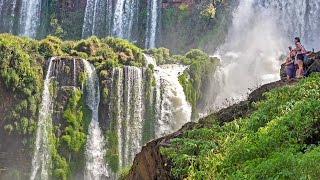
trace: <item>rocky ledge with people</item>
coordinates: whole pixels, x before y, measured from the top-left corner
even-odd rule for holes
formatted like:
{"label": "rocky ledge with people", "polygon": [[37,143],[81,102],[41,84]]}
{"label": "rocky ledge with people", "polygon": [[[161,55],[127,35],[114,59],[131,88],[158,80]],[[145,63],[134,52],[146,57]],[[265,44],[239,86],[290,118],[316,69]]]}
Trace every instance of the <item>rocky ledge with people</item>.
{"label": "rocky ledge with people", "polygon": [[[320,51],[318,52],[312,52],[308,53],[306,60],[305,60],[303,65],[304,69],[304,74],[305,76],[309,76],[312,72],[320,72]],[[286,62],[281,65],[280,74],[281,79],[287,79],[287,70],[288,66],[286,63]]]}

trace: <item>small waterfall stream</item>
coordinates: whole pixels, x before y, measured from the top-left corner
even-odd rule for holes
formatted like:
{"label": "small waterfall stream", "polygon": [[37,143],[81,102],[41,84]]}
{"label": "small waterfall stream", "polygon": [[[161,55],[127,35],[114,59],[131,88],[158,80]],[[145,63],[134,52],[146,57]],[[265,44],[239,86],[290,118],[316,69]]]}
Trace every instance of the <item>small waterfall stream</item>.
{"label": "small waterfall stream", "polygon": [[86,102],[90,109],[92,113],[91,121],[89,126],[87,138],[86,149],[85,153],[86,159],[85,180],[94,180],[105,179],[108,175],[107,170],[107,166],[104,161],[105,151],[104,145],[105,147],[104,137],[101,130],[99,126],[98,116],[98,112],[100,100],[99,80],[97,75],[95,69],[92,64],[85,60],[83,60],[85,72],[86,72],[86,83],[85,87],[86,97]]}
{"label": "small waterfall stream", "polygon": [[52,109],[51,107],[52,103],[52,99],[50,95],[49,88],[51,77],[52,66],[52,62],[54,58],[49,59],[49,64],[47,72],[44,83],[44,88],[42,96],[42,100],[39,113],[38,122],[38,126],[36,134],[35,148],[34,155],[32,161],[31,175],[30,179],[32,180],[39,179],[43,180],[47,180],[49,176],[49,169],[51,160],[50,151],[50,146],[49,139],[51,132],[52,122],[51,117]]}
{"label": "small waterfall stream", "polygon": [[145,47],[150,48],[154,48],[155,46],[156,37],[158,18],[158,14],[159,10],[158,5],[158,0],[149,0],[148,3],[148,4],[147,23],[145,45]]}
{"label": "small waterfall stream", "polygon": [[21,35],[25,35],[31,38],[36,38],[37,34],[37,31],[40,24],[41,3],[41,0],[22,0],[21,4],[20,15],[20,33]]}

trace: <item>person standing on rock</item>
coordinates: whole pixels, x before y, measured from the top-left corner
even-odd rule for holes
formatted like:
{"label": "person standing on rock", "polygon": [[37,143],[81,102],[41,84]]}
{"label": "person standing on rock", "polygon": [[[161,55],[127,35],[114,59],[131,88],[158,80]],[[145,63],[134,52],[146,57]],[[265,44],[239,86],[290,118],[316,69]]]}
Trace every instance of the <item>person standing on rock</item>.
{"label": "person standing on rock", "polygon": [[296,68],[294,62],[294,61],[296,54],[294,50],[290,47],[289,48],[290,52],[290,56],[287,58],[285,63],[286,65],[286,70],[287,80],[289,81],[293,78],[295,77],[296,73]]}
{"label": "person standing on rock", "polygon": [[305,48],[303,46],[300,41],[300,38],[299,37],[295,37],[294,41],[296,46],[297,47],[293,50],[296,52],[296,60],[295,65],[296,63],[298,67],[296,73],[297,78],[298,78],[302,77],[303,71],[303,61],[305,56],[307,52]]}

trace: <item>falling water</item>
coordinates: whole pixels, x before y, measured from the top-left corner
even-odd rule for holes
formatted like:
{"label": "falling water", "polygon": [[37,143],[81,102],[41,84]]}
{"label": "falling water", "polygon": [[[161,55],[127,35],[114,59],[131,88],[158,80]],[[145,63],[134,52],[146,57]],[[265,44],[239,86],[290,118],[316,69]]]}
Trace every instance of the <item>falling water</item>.
{"label": "falling water", "polygon": [[211,97],[206,98],[209,100],[206,104],[213,104],[210,111],[219,109],[244,98],[249,90],[257,87],[263,84],[280,79],[279,74],[280,65],[284,60],[279,60],[280,55],[288,54],[287,46],[293,46],[293,38],[300,35],[303,44],[307,47],[312,47],[319,48],[320,34],[320,23],[318,20],[320,17],[320,0],[295,0],[291,1],[269,0],[260,1],[248,0],[241,0],[238,7],[235,11],[231,28],[229,30],[225,44],[220,47],[217,53],[221,60],[222,66],[218,69],[214,75],[215,82],[211,83]]}
{"label": "falling water", "polygon": [[158,0],[151,0],[149,1],[148,2],[148,13],[147,22],[146,37],[146,41],[145,39],[146,45],[144,45],[148,48],[154,48],[155,46],[156,36],[158,17]]}
{"label": "falling water", "polygon": [[106,20],[106,16],[109,11],[106,6],[109,6],[109,1],[99,0],[87,0],[87,2],[85,12],[84,21],[82,31],[82,36],[83,38],[88,37],[93,35],[104,36],[106,35],[106,26],[105,28]]}
{"label": "falling water", "polygon": [[274,16],[276,16],[276,20],[277,26],[282,31],[286,32],[285,36],[292,42],[295,36],[299,36],[307,48],[315,48],[320,49],[320,43],[319,45],[320,37],[319,35],[320,31],[320,0],[293,0],[289,1],[275,0],[266,0],[262,1],[256,1],[254,5],[256,10],[261,10],[267,11]]}
{"label": "falling water", "polygon": [[12,33],[13,31],[14,22],[15,16],[15,10],[17,2],[17,0],[13,0],[12,3],[11,14],[9,24],[9,32]]}
{"label": "falling water", "polygon": [[83,60],[85,72],[86,72],[86,91],[85,89],[86,95],[86,102],[92,113],[91,121],[89,126],[85,153],[86,157],[86,161],[85,180],[96,180],[103,179],[108,177],[107,169],[107,165],[104,160],[105,152],[104,146],[105,146],[104,142],[104,138],[101,130],[99,126],[98,115],[98,111],[100,100],[99,81],[94,67],[87,60]]}
{"label": "falling water", "polygon": [[117,120],[117,133],[119,145],[118,147],[119,153],[119,164],[121,167],[126,166],[133,161],[135,154],[138,153],[142,146],[142,142],[143,112],[144,107],[143,106],[143,69],[137,67],[127,66],[123,68],[116,68],[113,70],[114,82],[114,87],[112,100],[110,108],[117,113],[112,118]]}
{"label": "falling water", "polygon": [[209,107],[208,113],[229,105],[244,98],[249,89],[279,79],[279,71],[280,63],[279,58],[285,51],[288,41],[278,27],[275,21],[276,19],[266,11],[254,9],[254,0],[242,0],[234,13],[233,22],[228,34],[225,44],[220,47],[217,54],[221,60],[222,65],[217,70],[214,75],[214,82],[211,82],[211,98],[210,96],[206,98],[207,100],[206,104],[213,105],[213,107]]}
{"label": "falling water", "polygon": [[37,30],[40,24],[40,20],[41,4],[41,0],[22,0],[21,4],[20,17],[20,33],[21,35],[25,35],[31,38],[36,38],[37,34]]}
{"label": "falling water", "polygon": [[138,0],[118,0],[115,6],[113,18],[113,20],[112,35],[118,37],[127,39],[131,40],[132,34],[132,30],[134,22],[138,15]]}
{"label": "falling water", "polygon": [[32,168],[30,180],[39,179],[44,180],[48,179],[48,175],[49,167],[51,160],[50,149],[50,145],[49,141],[52,124],[51,115],[52,111],[51,106],[51,98],[49,90],[50,81],[52,66],[53,57],[49,61],[49,65],[45,79],[44,83],[44,87],[41,106],[39,113],[38,122],[38,126],[36,134],[35,148],[34,155],[32,161]]}
{"label": "falling water", "polygon": [[178,78],[179,74],[182,74],[186,67],[181,65],[172,64],[156,66],[154,75],[156,82],[156,100],[155,107],[157,111],[156,116],[157,120],[155,130],[156,134],[156,138],[162,137],[179,129],[182,125],[191,120],[192,109],[190,105],[187,101],[184,92],[183,88],[179,82]]}
{"label": "falling water", "polygon": [[13,32],[13,29],[15,17],[15,11],[17,3],[17,0],[0,0],[0,32]]}
{"label": "falling water", "polygon": [[[122,167],[129,165],[137,153],[141,150],[142,145],[142,138],[143,134],[148,132],[143,132],[143,128],[145,121],[154,120],[155,122],[154,131],[157,133],[155,138],[174,132],[191,119],[191,107],[186,100],[183,89],[178,80],[178,75],[184,71],[186,67],[177,65],[166,65],[162,66],[156,66],[154,75],[156,82],[155,86],[150,88],[153,94],[150,99],[146,99],[147,90],[145,85],[146,77],[146,68],[141,68],[129,66],[125,66],[124,68],[114,68],[112,72],[112,79],[113,81],[111,89],[109,112],[112,112],[111,118],[117,122],[118,151],[119,155],[119,166]],[[152,118],[148,117],[146,120],[146,101],[151,101],[156,112]],[[152,57],[145,55],[147,62],[156,65],[155,61]]]}

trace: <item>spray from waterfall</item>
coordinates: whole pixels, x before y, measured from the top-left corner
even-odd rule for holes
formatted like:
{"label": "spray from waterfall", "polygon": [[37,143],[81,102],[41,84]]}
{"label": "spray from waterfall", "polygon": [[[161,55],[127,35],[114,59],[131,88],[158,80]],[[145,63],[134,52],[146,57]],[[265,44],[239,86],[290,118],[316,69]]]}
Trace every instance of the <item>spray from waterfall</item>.
{"label": "spray from waterfall", "polygon": [[154,76],[156,81],[155,94],[156,99],[155,106],[157,111],[156,116],[157,119],[155,129],[156,134],[156,138],[162,137],[179,129],[183,125],[191,120],[191,116],[192,110],[191,105],[187,101],[184,92],[183,88],[180,83],[178,79],[179,74],[182,74],[186,68],[186,66],[173,64],[168,64],[166,65],[156,66]]}
{"label": "spray from waterfall", "polygon": [[215,111],[229,104],[228,101],[235,102],[243,99],[248,91],[263,84],[280,79],[279,74],[280,64],[284,61],[279,59],[281,55],[288,54],[287,46],[293,45],[293,38],[297,36],[302,37],[302,41],[305,46],[319,48],[320,35],[319,37],[320,29],[319,14],[320,0],[294,0],[289,2],[268,0],[264,1],[242,0],[234,13],[234,18],[225,43],[219,49],[217,54],[221,60],[222,65],[218,69],[214,75],[215,81],[211,83],[211,97],[205,98],[209,100],[206,104],[214,104],[205,112]]}
{"label": "spray from waterfall", "polygon": [[97,75],[95,69],[92,64],[85,60],[83,60],[85,72],[86,72],[86,82],[85,86],[86,98],[86,103],[90,109],[92,113],[91,121],[88,130],[86,149],[85,153],[86,159],[85,180],[95,180],[104,179],[109,176],[107,172],[107,165],[104,159],[105,154],[105,150],[104,145],[105,147],[104,137],[101,130],[99,126],[98,115],[98,111],[100,100],[99,80]]}
{"label": "spray from waterfall", "polygon": [[50,95],[49,88],[51,76],[52,66],[52,62],[54,58],[49,59],[49,64],[47,72],[44,83],[44,88],[42,96],[42,100],[39,113],[38,122],[38,126],[36,134],[35,148],[34,155],[32,161],[31,175],[30,180],[38,179],[47,180],[49,175],[49,169],[51,160],[49,139],[50,139],[52,123],[51,117],[52,109],[51,107],[52,103],[52,99]]}
{"label": "spray from waterfall", "polygon": [[20,15],[20,34],[23,35],[27,36],[31,38],[36,38],[37,34],[37,31],[40,24],[41,3],[41,0],[22,0],[21,4]]}
{"label": "spray from waterfall", "polygon": [[211,97],[205,98],[209,101],[205,103],[213,106],[209,106],[209,111],[215,111],[221,108],[243,99],[251,88],[255,88],[259,86],[279,79],[279,71],[281,62],[279,59],[281,55],[285,54],[288,46],[290,44],[285,32],[281,31],[276,23],[277,17],[270,15],[272,14],[277,14],[270,10],[264,9],[255,9],[255,0],[242,0],[234,13],[234,18],[225,43],[218,50],[217,54],[221,60],[221,65],[214,74],[214,82],[211,82]]}

